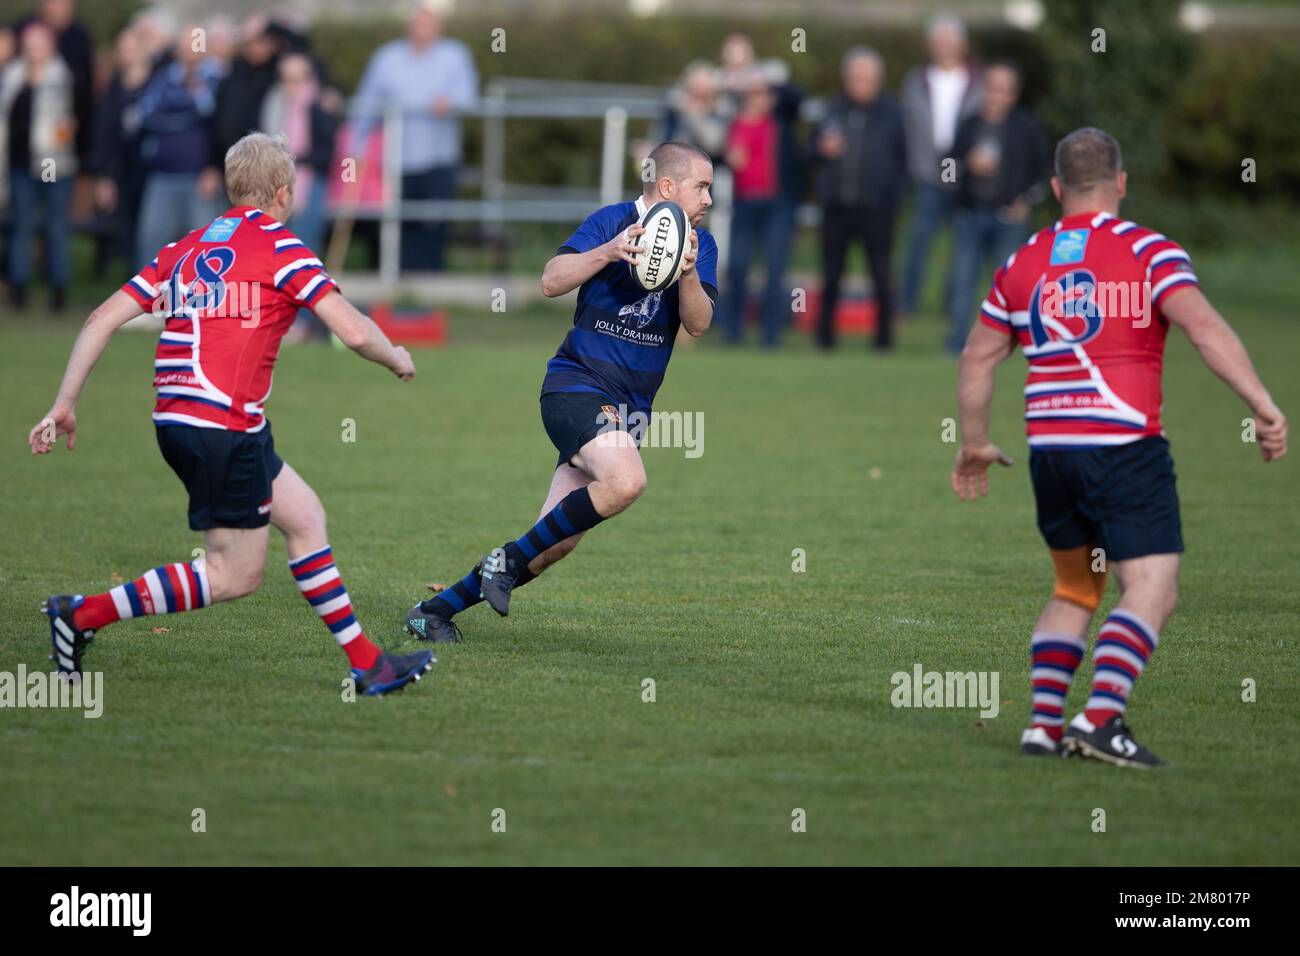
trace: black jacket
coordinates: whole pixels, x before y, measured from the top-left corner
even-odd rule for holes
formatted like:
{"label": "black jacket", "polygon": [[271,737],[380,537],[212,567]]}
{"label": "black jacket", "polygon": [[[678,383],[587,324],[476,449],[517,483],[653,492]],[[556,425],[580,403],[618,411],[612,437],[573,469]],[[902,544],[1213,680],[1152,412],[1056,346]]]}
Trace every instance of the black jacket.
{"label": "black jacket", "polygon": [[1001,133],[1001,156],[991,200],[982,200],[974,194],[973,178],[965,172],[966,156],[980,136],[983,121],[978,114],[968,117],[959,125],[951,155],[957,161],[958,203],[964,208],[1000,208],[1019,198],[1033,205],[1045,197],[1049,170],[1046,140],[1041,128],[1033,114],[1025,108],[1016,107],[1006,116]]}
{"label": "black jacket", "polygon": [[[826,115],[813,131],[812,150],[817,162],[816,189],[819,201],[824,205],[842,205],[859,206],[882,210],[894,210],[901,201],[907,188],[907,160],[902,113],[897,100],[892,94],[882,92],[866,106],[854,102],[842,93],[835,96],[828,106]],[[829,127],[838,128],[846,137],[845,153],[834,159],[825,158],[816,148],[822,134]]]}

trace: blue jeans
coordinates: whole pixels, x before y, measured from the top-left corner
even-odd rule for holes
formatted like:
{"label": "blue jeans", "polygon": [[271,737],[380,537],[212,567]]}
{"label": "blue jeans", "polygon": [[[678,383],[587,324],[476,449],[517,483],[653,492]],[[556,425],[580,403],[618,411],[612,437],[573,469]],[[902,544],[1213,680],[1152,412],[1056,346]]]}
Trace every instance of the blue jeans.
{"label": "blue jeans", "polygon": [[[914,315],[919,307],[931,245],[939,230],[952,214],[956,202],[957,192],[953,186],[923,183],[917,185],[917,195],[910,230],[904,276],[903,309],[908,315]],[[951,289],[951,275],[945,283],[945,308],[948,308]]]}
{"label": "blue jeans", "polygon": [[765,283],[762,299],[762,342],[768,346],[778,345],[791,311],[791,305],[784,282],[791,244],[795,204],[783,198],[763,200],[738,200],[734,203],[726,281],[718,306],[718,320],[728,342],[737,342],[741,339],[743,312],[747,290],[747,281],[756,242],[761,242],[764,250]]}
{"label": "blue jeans", "polygon": [[66,289],[71,279],[71,255],[69,233],[68,210],[75,177],[65,176],[48,183],[32,176],[28,170],[10,167],[12,218],[8,270],[9,281],[16,287],[26,287],[31,277],[38,204],[43,207],[47,266],[50,283],[54,288]]}
{"label": "blue jeans", "polygon": [[219,196],[211,200],[202,198],[197,190],[198,174],[152,172],[146,178],[137,225],[137,258],[141,266],[150,262],[164,246],[182,238],[191,231],[207,224],[222,212]]}
{"label": "blue jeans", "polygon": [[[963,347],[977,307],[975,297],[982,278],[985,283],[991,281],[992,274],[1027,238],[1027,224],[1003,220],[995,209],[987,208],[958,209],[954,217],[954,239],[950,312],[950,329],[946,344],[949,352],[958,353]],[[987,264],[987,274],[981,275]]]}

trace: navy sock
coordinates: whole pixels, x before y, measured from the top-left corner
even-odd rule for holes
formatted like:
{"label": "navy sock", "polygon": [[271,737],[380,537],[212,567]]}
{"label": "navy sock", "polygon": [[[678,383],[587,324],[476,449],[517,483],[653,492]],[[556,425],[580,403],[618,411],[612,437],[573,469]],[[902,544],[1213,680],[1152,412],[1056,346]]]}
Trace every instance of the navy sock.
{"label": "navy sock", "polygon": [[[449,620],[455,615],[468,608],[482,602],[479,575],[481,563],[474,566],[467,575],[455,584],[431,598],[421,602],[422,609],[427,613],[433,613]],[[518,589],[538,577],[525,565],[518,575],[514,588]]]}
{"label": "navy sock", "polygon": [[594,507],[588,489],[584,487],[570,493],[545,515],[522,537],[505,545],[505,552],[515,568],[522,569],[536,556],[562,540],[588,530],[604,520]]}

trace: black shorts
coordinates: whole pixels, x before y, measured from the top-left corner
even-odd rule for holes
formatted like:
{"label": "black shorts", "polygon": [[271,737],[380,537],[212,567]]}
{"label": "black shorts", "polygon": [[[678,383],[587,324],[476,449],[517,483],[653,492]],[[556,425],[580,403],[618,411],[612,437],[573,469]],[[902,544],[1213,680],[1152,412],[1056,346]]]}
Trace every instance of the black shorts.
{"label": "black shorts", "polygon": [[189,495],[188,517],[191,529],[200,531],[216,528],[256,528],[268,525],[272,495],[272,483],[284,465],[274,448],[269,421],[261,431],[249,433],[180,425],[156,425],[157,441],[164,458],[186,487]]}
{"label": "black shorts", "polygon": [[1086,545],[1102,547],[1108,560],[1126,560],[1152,554],[1180,553],[1184,550],[1174,469],[1167,440],[1154,436],[1123,445],[1099,448],[1031,451],[1030,470],[1036,501],[1038,527],[1050,548],[1064,550]]}
{"label": "black shorts", "polygon": [[541,395],[540,406],[542,421],[548,436],[559,453],[557,466],[569,463],[573,455],[598,435],[612,426],[617,428],[623,424],[619,414],[619,403],[599,392],[554,392]]}

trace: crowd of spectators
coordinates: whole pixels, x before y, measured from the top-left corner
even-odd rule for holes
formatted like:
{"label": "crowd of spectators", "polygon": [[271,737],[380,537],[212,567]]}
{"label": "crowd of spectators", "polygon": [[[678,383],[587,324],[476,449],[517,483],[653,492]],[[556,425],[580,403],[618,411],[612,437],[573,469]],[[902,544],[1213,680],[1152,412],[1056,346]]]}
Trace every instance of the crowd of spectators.
{"label": "crowd of spectators", "polygon": [[[301,28],[264,14],[183,24],[162,6],[143,9],[111,41],[111,70],[96,75],[94,44],[76,16],[76,0],[37,0],[32,14],[0,31],[0,226],[3,230],[3,271],[11,304],[26,305],[39,249],[53,309],[63,308],[72,276],[70,230],[76,183],[86,183],[88,213],[77,220],[97,237],[97,261],[147,261],[162,246],[221,213],[227,206],[221,173],[225,151],[251,129],[284,135],[298,160],[293,228],[310,248],[325,253],[330,203],[362,191],[365,171],[355,171],[356,186],[339,186],[339,156],[377,157],[385,109],[401,107],[400,187],[405,200],[445,200],[455,197],[462,160],[461,113],[477,103],[479,81],[471,53],[461,41],[444,36],[440,17],[429,4],[414,6],[404,36],[380,47],[371,57],[349,107]],[[737,343],[753,313],[763,346],[778,346],[793,316],[788,274],[799,208],[810,196],[820,211],[820,295],[813,300],[815,342],[825,349],[835,346],[841,289],[852,250],[860,246],[871,278],[877,350],[892,348],[897,318],[919,312],[935,237],[952,228],[951,255],[942,285],[950,351],[960,349],[980,282],[1026,237],[1032,209],[1047,193],[1048,160],[1045,138],[1033,114],[1019,104],[1021,79],[1012,63],[975,64],[960,19],[940,14],[926,26],[927,60],[904,75],[895,96],[881,54],[867,46],[854,46],[842,57],[839,91],[810,102],[779,59],[760,60],[749,37],[734,33],[723,42],[717,63],[691,62],[666,97],[664,115],[650,135],[696,144],[716,161],[719,208],[729,208],[727,255],[716,319],[724,338]],[[402,223],[402,271],[445,268],[446,224],[413,216]],[[911,200],[901,284],[896,282],[893,255],[903,208]],[[749,278],[755,262],[761,262],[762,288],[750,305]]]}

